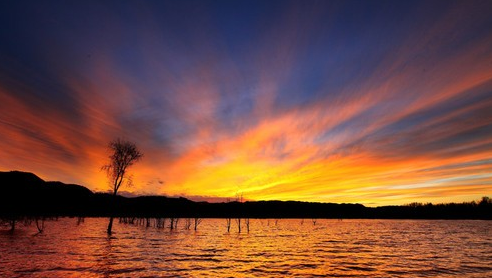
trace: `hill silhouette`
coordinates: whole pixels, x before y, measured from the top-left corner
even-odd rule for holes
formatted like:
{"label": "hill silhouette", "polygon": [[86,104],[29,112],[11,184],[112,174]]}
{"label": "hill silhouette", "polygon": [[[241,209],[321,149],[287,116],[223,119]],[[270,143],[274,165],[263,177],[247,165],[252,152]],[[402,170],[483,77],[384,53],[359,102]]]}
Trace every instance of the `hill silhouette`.
{"label": "hill silhouette", "polygon": [[309,202],[289,201],[257,201],[217,203],[196,202],[183,198],[171,198],[163,196],[151,196],[129,197],[117,196],[115,201],[110,194],[102,193],[95,193],[83,186],[53,181],[45,181],[32,173],[16,171],[0,172],[0,217],[25,216],[109,216],[112,208],[117,216],[152,217],[186,217],[251,218],[379,218],[410,219],[492,219],[492,201],[485,196],[480,202],[441,204],[423,204],[415,203],[403,206],[388,206],[372,208],[357,204],[316,203]]}
{"label": "hill silhouette", "polygon": [[71,215],[84,213],[85,208],[95,194],[92,191],[83,186],[72,184],[65,184],[61,182],[47,182],[32,173],[14,171],[9,172],[0,172],[0,213],[5,214],[49,215],[66,214]]}

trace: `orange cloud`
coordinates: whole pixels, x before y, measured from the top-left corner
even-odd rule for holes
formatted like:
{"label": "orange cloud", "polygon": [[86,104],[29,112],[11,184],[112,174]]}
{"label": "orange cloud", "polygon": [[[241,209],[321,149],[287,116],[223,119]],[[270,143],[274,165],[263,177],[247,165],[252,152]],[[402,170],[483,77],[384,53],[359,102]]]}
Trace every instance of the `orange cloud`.
{"label": "orange cloud", "polygon": [[[156,23],[152,9],[142,8],[144,23],[134,27],[135,42],[128,43],[117,16],[108,11],[108,25],[96,34],[103,34],[110,29],[111,36],[95,36],[68,54],[54,55],[56,48],[42,54],[39,63],[46,64],[45,57],[56,66],[44,71],[20,66],[19,75],[0,68],[0,169],[33,171],[45,179],[84,184],[95,191],[107,190],[107,179],[99,169],[107,160],[106,143],[117,137],[123,137],[136,142],[146,156],[133,167],[134,187],[124,189],[136,194],[158,194],[233,198],[240,191],[246,199],[358,202],[373,205],[409,203],[413,201],[434,202],[468,200],[492,194],[492,131],[492,62],[490,33],[471,33],[488,22],[482,12],[470,19],[469,7],[459,2],[438,16],[415,22],[411,16],[402,19],[405,33],[371,22],[389,34],[370,29],[344,28],[329,10],[293,6],[289,8],[270,25],[259,28],[246,47],[233,47],[221,40],[210,40],[224,35],[210,25],[215,19],[199,14],[199,23],[195,31],[174,37],[172,27]],[[351,21],[362,20],[350,17],[342,20],[343,24],[362,26]],[[93,49],[89,58],[80,58],[80,54]]]}

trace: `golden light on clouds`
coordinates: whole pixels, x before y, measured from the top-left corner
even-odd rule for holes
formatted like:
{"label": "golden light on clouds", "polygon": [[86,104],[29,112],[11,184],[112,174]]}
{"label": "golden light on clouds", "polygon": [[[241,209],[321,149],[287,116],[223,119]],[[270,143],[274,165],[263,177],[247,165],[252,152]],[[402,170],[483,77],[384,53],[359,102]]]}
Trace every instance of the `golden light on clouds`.
{"label": "golden light on clouds", "polygon": [[[119,137],[134,141],[146,156],[132,168],[134,187],[122,189],[135,194],[155,194],[228,199],[241,192],[247,200],[293,200],[331,202],[357,202],[369,205],[400,204],[416,201],[427,202],[469,201],[492,193],[492,35],[488,13],[472,5],[457,2],[438,10],[403,12],[397,21],[382,21],[361,11],[294,5],[281,10],[277,16],[251,20],[250,24],[233,26],[244,31],[240,36],[205,11],[195,11],[193,25],[171,15],[165,25],[150,9],[143,8],[128,17],[139,24],[128,24],[118,11],[102,10],[94,16],[96,22],[74,21],[72,27],[41,25],[35,34],[28,27],[15,31],[35,41],[39,47],[31,50],[32,41],[19,39],[2,45],[0,76],[0,170],[32,171],[45,179],[82,184],[96,191],[107,191],[107,180],[100,168],[107,158],[106,147],[110,140]],[[65,14],[52,13],[53,20],[64,18]],[[102,23],[93,28],[89,33],[86,24]],[[334,11],[346,13],[344,17],[336,17]]]}

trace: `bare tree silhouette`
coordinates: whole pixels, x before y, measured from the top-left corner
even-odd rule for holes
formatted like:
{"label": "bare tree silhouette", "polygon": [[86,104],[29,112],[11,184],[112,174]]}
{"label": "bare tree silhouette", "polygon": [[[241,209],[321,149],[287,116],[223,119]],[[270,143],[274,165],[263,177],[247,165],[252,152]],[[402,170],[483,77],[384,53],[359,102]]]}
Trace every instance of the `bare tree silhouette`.
{"label": "bare tree silhouette", "polygon": [[175,217],[171,217],[170,220],[170,225],[169,227],[171,231],[175,229],[177,229],[179,220],[179,218]]}
{"label": "bare tree silhouette", "polygon": [[[240,211],[236,219],[235,218],[238,229],[238,232],[241,233],[241,215]],[[236,195],[236,202],[241,203],[243,202],[243,193],[241,192],[237,192]]]}
{"label": "bare tree silhouette", "polygon": [[226,222],[227,230],[228,234],[230,232],[231,222],[232,218],[226,218]]}
{"label": "bare tree silhouette", "polygon": [[202,221],[202,219],[198,217],[195,217],[194,220],[194,230],[197,231],[198,226]]}
{"label": "bare tree silhouette", "polygon": [[38,230],[39,233],[43,233],[45,226],[45,217],[36,217],[35,220],[36,226]]}
{"label": "bare tree silhouette", "polygon": [[189,230],[191,226],[192,222],[192,219],[190,218],[186,218],[185,220],[185,224],[184,226],[185,230]]}
{"label": "bare tree silhouette", "polygon": [[241,218],[239,217],[235,219],[236,221],[236,222],[238,229],[238,233],[241,233]]}
{"label": "bare tree silhouette", "polygon": [[[143,154],[138,150],[136,144],[132,142],[119,139],[117,139],[110,142],[108,147],[111,153],[108,164],[103,166],[102,169],[105,170],[110,181],[110,185],[113,195],[113,206],[116,200],[116,196],[119,189],[122,185],[124,180],[131,185],[131,179],[128,178],[127,172],[129,167],[142,158]],[[112,212],[110,218],[107,230],[107,234],[111,234],[114,216]]]}
{"label": "bare tree silhouette", "polygon": [[245,218],[245,222],[248,234],[250,231],[250,218]]}

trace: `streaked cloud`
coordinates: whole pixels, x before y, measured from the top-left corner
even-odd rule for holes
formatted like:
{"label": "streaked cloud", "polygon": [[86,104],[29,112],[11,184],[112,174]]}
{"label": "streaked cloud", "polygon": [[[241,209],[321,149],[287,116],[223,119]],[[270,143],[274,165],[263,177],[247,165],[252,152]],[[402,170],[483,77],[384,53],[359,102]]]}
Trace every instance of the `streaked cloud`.
{"label": "streaked cloud", "polygon": [[[358,202],[368,204],[398,204],[416,201],[448,202],[475,199],[492,193],[492,20],[490,3],[450,1],[395,3],[389,2],[365,3],[348,1],[258,2],[234,7],[226,2],[212,2],[70,3],[44,4],[20,1],[0,10],[0,23],[4,26],[0,38],[0,170],[31,170],[46,179],[84,184],[94,190],[106,190],[106,177],[99,169],[106,159],[106,144],[117,136],[135,141],[146,157],[133,168],[135,187],[126,189],[129,194],[161,194],[220,200],[231,198],[241,191],[246,199],[271,199],[337,202]],[[29,18],[14,16],[24,14]]]}

